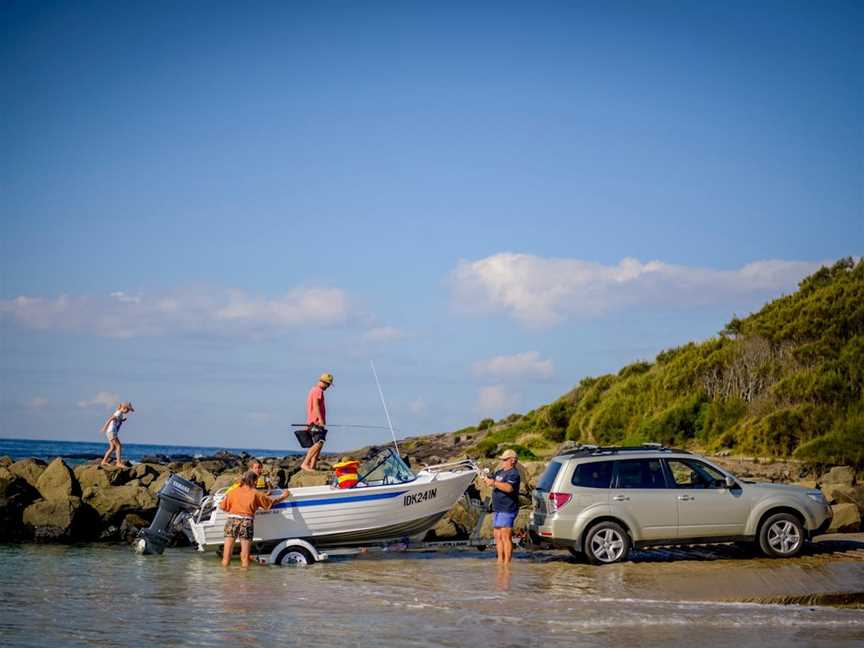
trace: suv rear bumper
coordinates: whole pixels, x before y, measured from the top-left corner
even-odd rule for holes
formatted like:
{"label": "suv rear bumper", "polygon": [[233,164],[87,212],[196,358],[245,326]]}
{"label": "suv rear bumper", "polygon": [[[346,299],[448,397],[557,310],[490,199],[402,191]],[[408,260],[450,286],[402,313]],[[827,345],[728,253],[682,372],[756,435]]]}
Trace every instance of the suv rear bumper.
{"label": "suv rear bumper", "polygon": [[555,536],[551,526],[539,526],[531,524],[528,530],[530,539],[533,544],[540,545],[548,545],[555,548],[564,548],[571,549],[575,551],[581,551],[581,544],[578,539],[571,539]]}

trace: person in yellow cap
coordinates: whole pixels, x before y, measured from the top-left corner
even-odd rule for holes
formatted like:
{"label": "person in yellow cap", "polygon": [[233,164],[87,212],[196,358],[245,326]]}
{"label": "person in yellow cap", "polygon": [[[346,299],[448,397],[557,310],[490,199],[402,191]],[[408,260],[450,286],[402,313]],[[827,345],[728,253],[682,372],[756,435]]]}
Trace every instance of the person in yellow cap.
{"label": "person in yellow cap", "polygon": [[300,468],[305,471],[314,471],[326,437],[326,411],[324,393],[333,383],[333,375],[329,373],[323,373],[317,383],[310,389],[307,399],[307,424],[314,444],[308,449]]}

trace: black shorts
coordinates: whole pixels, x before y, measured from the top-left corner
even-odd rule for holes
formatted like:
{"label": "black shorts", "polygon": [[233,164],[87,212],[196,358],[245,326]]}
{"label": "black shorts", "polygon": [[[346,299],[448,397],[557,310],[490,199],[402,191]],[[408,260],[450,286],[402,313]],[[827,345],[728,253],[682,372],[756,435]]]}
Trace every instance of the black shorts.
{"label": "black shorts", "polygon": [[314,428],[310,433],[313,444],[320,442],[322,443],[326,440],[327,432],[326,428]]}

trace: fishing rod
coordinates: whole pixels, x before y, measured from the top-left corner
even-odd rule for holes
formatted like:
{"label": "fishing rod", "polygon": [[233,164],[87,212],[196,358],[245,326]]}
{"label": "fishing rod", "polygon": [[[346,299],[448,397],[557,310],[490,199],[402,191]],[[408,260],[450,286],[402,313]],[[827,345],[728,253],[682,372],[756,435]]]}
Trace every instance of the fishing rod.
{"label": "fishing rod", "polygon": [[[372,429],[376,429],[387,430],[392,428],[385,426],[358,425],[346,424],[328,424],[323,427],[332,428],[330,427],[340,428],[351,428]],[[290,424],[291,427],[301,427],[305,428],[315,424],[307,424]]]}
{"label": "fishing rod", "polygon": [[382,389],[375,369],[374,362],[370,359],[370,365],[374,376],[381,400],[392,436],[397,456],[401,456],[396,439],[395,433],[386,403],[384,397]]}

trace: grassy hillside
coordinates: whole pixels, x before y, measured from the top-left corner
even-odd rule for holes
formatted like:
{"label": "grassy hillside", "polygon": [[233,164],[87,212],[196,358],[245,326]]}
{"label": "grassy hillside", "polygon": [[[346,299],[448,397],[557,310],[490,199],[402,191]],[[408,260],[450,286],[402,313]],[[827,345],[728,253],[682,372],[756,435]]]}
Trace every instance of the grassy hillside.
{"label": "grassy hillside", "polygon": [[577,387],[554,402],[522,416],[514,415],[493,425],[489,420],[480,424],[492,429],[475,447],[477,454],[492,455],[500,443],[517,444],[524,458],[547,453],[564,439],[601,444],[629,444],[649,441],[711,449],[727,448],[742,452],[781,457],[791,455],[817,464],[864,463],[864,261],[843,260],[804,279],[795,293],[773,301],[748,318],[731,320],[718,336],[701,343],[691,343],[661,352],[653,362],[636,362],[613,374],[583,379]]}

